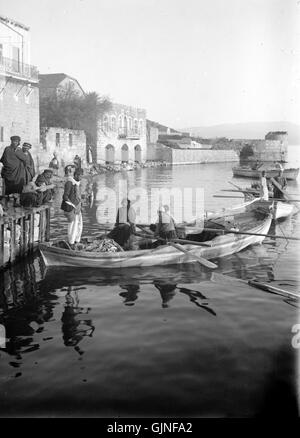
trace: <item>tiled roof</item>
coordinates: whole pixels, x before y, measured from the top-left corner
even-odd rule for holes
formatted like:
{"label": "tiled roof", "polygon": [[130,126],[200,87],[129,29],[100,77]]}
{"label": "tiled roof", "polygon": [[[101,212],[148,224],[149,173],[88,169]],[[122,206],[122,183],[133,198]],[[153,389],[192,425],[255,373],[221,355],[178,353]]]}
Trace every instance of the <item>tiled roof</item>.
{"label": "tiled roof", "polygon": [[40,84],[40,88],[57,88],[57,87],[67,76],[66,74],[62,73],[58,73],[54,74],[40,74],[39,76]]}

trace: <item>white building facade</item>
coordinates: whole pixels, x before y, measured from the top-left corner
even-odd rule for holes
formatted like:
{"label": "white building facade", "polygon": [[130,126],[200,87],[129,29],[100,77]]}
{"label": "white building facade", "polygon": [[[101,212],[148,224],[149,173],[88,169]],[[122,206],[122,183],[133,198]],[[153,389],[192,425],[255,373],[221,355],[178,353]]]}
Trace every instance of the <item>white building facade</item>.
{"label": "white building facade", "polygon": [[33,147],[32,151],[33,157],[39,147],[39,101],[38,72],[36,68],[30,64],[30,36],[29,27],[17,22],[14,20],[0,15],[0,155],[5,147],[10,144],[10,137],[13,135],[19,135],[22,142],[30,142]]}
{"label": "white building facade", "polygon": [[104,114],[98,124],[96,154],[96,162],[102,164],[118,164],[126,162],[131,163],[136,162],[140,163],[146,161],[146,151],[147,145],[146,136],[146,110],[139,108],[135,108],[120,104],[113,103],[110,111]]}

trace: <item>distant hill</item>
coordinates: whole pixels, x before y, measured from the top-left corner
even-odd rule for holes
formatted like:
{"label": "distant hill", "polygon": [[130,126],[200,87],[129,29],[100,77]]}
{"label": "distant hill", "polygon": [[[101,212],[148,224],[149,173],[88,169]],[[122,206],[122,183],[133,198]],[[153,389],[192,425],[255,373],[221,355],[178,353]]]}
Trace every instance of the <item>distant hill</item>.
{"label": "distant hill", "polygon": [[269,131],[288,131],[288,143],[292,145],[300,145],[300,125],[289,122],[249,122],[247,123],[227,124],[223,124],[210,126],[182,128],[179,131],[189,132],[191,135],[205,138],[224,137],[235,139],[263,139]]}

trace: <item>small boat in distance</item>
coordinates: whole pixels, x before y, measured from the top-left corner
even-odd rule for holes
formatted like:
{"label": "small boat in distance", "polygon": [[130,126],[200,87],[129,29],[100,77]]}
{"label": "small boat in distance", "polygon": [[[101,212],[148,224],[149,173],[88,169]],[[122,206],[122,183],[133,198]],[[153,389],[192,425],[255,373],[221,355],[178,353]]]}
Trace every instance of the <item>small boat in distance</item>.
{"label": "small boat in distance", "polygon": [[[266,171],[266,177],[268,178],[275,177],[279,175],[279,169],[276,168],[272,169],[258,168],[260,169],[252,169],[251,167],[247,166],[236,166],[232,168],[233,174],[233,176],[237,177],[258,178],[261,176],[262,169]],[[299,168],[288,168],[283,170],[283,174],[286,179],[289,180],[296,180],[298,176],[299,172]]]}

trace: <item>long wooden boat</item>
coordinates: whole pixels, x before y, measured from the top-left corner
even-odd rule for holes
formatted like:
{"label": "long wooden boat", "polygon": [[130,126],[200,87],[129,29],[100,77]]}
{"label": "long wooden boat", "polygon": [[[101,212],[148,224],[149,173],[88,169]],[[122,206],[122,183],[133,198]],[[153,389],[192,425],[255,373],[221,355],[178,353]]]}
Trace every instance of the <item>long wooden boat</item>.
{"label": "long wooden boat", "polygon": [[[202,257],[206,259],[213,259],[226,256],[240,251],[250,245],[262,243],[264,236],[248,235],[238,235],[231,233],[229,234],[219,235],[207,242],[209,246],[202,247],[191,244],[184,245],[183,248],[189,252],[190,256],[169,245],[162,245],[154,249],[144,249],[111,253],[105,252],[99,252],[95,253],[58,248],[52,243],[41,243],[39,247],[43,260],[46,266],[66,266],[110,269],[117,268],[139,267],[169,265],[196,262],[190,255],[194,255]],[[262,234],[267,234],[271,225],[272,217],[269,215],[261,221],[242,231],[245,231]]]}
{"label": "long wooden boat", "polygon": [[[233,174],[233,176],[237,177],[258,178],[261,176],[261,171],[264,170],[266,171],[266,177],[269,178],[278,176],[280,170],[276,169],[262,169],[254,170],[248,167],[237,166],[232,168]],[[296,180],[298,176],[299,172],[299,168],[287,168],[289,169],[284,169],[283,174],[287,180]]]}

